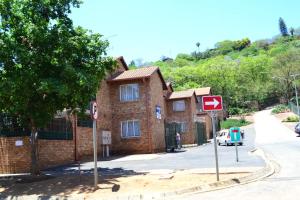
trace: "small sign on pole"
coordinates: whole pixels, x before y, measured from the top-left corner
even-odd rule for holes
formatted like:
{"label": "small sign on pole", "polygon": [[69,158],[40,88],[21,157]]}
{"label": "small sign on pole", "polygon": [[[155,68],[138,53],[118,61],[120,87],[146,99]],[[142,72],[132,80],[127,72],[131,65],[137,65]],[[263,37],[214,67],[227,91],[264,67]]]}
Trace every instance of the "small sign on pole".
{"label": "small sign on pole", "polygon": [[96,121],[98,117],[97,103],[94,101],[93,100],[90,104],[90,111],[91,117],[93,120],[93,140],[94,158],[94,185],[95,189],[97,189],[98,183],[98,176],[97,159],[97,140],[96,125]]}
{"label": "small sign on pole", "polygon": [[232,143],[233,141],[235,145],[236,155],[236,161],[239,162],[238,151],[237,143],[241,141],[241,137],[240,128],[238,127],[233,127],[229,129],[230,135],[230,139]]}
{"label": "small sign on pole", "polygon": [[216,133],[216,127],[215,127],[217,111],[223,109],[222,100],[222,96],[203,96],[202,99],[202,105],[203,111],[210,111],[210,113],[212,120],[213,135],[214,143],[215,157],[216,169],[217,181],[219,181],[219,173],[218,154],[217,148]]}

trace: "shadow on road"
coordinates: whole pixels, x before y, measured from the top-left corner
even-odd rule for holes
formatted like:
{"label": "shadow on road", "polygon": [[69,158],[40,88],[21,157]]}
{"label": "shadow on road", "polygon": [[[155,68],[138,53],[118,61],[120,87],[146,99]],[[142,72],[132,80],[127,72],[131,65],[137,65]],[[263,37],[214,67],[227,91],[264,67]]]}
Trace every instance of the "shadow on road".
{"label": "shadow on road", "polygon": [[[74,170],[66,172],[64,175],[59,174],[59,176],[54,173],[46,175],[43,175],[36,177],[28,175],[15,177],[5,178],[0,178],[0,199],[4,199],[9,197],[11,199],[18,199],[18,197],[26,195],[37,195],[39,199],[47,199],[54,195],[61,195],[66,197],[71,194],[75,192],[78,194],[85,193],[89,193],[94,192],[94,182],[93,170],[83,170],[79,175],[79,171]],[[132,170],[127,170],[120,168],[97,168],[100,174],[99,179],[99,183],[101,183],[100,189],[106,190],[112,192],[116,192],[120,190],[120,186],[118,183],[117,179],[121,177],[128,177],[136,175],[142,175],[146,173],[138,173]]]}

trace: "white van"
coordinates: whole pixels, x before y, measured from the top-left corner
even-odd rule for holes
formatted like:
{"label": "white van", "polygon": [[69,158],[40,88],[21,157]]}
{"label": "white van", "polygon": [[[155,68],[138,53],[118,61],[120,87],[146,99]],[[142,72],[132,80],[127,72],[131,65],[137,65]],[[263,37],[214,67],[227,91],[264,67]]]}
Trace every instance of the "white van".
{"label": "white van", "polygon": [[[216,136],[217,143],[219,146],[222,145],[228,146],[229,145],[234,145],[234,142],[231,141],[230,134],[228,129],[224,130],[222,130],[219,132],[217,138]],[[241,130],[242,138],[241,136],[241,141],[237,143],[239,144],[237,145],[243,145],[243,139],[244,137],[243,130]]]}

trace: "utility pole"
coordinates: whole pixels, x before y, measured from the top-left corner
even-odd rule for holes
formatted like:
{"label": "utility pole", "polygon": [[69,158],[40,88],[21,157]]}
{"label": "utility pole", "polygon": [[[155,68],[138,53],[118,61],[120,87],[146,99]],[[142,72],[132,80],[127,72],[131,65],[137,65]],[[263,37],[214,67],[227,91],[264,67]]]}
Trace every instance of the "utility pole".
{"label": "utility pole", "polygon": [[296,75],[291,75],[293,78],[294,87],[295,91],[296,99],[297,112],[299,121],[300,123],[300,111],[298,99],[298,94],[296,82],[296,77],[300,75],[300,74],[294,74]]}

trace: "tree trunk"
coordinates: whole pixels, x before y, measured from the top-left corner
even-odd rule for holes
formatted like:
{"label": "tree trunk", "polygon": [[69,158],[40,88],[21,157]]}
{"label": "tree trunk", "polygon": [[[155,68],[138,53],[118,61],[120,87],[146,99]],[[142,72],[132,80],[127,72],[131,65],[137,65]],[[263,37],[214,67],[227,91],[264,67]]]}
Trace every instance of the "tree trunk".
{"label": "tree trunk", "polygon": [[38,134],[37,129],[35,126],[32,126],[31,129],[31,175],[38,175],[39,173],[38,163],[37,158],[37,148],[38,146],[37,147],[38,136],[37,138]]}

